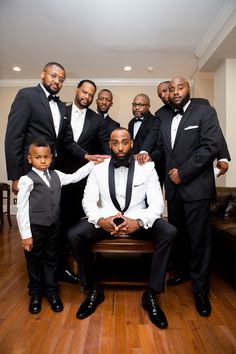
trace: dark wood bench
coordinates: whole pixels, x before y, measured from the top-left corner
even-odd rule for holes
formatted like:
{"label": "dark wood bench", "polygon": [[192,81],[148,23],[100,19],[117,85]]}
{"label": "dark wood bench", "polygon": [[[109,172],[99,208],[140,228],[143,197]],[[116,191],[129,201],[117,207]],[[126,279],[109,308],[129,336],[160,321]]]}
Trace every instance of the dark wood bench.
{"label": "dark wood bench", "polygon": [[142,285],[147,284],[149,270],[149,266],[151,257],[147,258],[147,254],[152,254],[155,247],[155,242],[152,240],[144,240],[134,239],[129,236],[106,240],[102,240],[95,243],[91,246],[92,250],[96,255],[96,260],[101,284],[114,285]]}

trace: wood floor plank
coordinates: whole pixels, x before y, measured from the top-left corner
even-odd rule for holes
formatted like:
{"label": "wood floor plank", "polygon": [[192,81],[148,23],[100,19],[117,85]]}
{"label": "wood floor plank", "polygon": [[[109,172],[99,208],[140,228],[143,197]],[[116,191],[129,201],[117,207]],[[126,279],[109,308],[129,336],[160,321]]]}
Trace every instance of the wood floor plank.
{"label": "wood floor plank", "polygon": [[80,290],[80,286],[60,282],[60,294],[64,304],[64,310],[60,313],[54,313],[45,297],[42,300],[42,311],[36,315],[31,315],[28,311],[29,297],[27,291],[27,285],[28,281],[24,256],[14,217],[11,230],[5,222],[0,236],[0,354],[7,354],[158,354],[236,354],[236,294],[234,286],[224,279],[221,274],[213,269],[210,296],[213,309],[210,318],[200,317],[195,308],[190,281],[178,286],[167,288],[165,293],[161,295],[160,303],[168,318],[169,326],[166,330],[159,329],[151,323],[147,314],[140,304],[144,287],[105,287],[105,301],[99,305],[95,313],[84,321],[76,319],[76,313],[85,296]]}

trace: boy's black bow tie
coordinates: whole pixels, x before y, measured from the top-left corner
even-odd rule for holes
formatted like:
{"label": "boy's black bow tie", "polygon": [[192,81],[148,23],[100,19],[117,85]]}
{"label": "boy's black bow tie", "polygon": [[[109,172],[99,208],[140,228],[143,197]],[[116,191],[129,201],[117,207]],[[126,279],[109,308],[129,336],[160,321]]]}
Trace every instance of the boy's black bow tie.
{"label": "boy's black bow tie", "polygon": [[60,101],[59,100],[59,97],[58,96],[54,96],[50,94],[48,97],[48,101],[51,102],[49,101],[54,100],[56,102]]}

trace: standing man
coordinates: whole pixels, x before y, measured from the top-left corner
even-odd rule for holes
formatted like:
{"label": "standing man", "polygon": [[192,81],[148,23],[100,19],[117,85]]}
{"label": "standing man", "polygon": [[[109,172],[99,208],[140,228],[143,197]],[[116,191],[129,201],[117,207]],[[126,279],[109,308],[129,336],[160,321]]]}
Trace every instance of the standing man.
{"label": "standing man", "polygon": [[[12,105],[9,115],[5,139],[5,150],[8,179],[12,181],[12,191],[17,195],[19,178],[29,172],[31,168],[27,159],[28,148],[31,142],[40,137],[44,137],[52,148],[53,160],[52,167],[54,168],[57,164],[57,160],[63,145],[67,155],[70,154],[76,160],[84,160],[86,161],[95,160],[103,157],[89,155],[87,152],[74,142],[71,128],[67,118],[66,109],[64,103],[60,101],[59,97],[54,95],[58,94],[62,87],[66,76],[65,70],[62,65],[55,62],[49,62],[44,67],[41,73],[41,83],[35,87],[26,88],[19,90]],[[66,280],[73,280],[73,274],[68,265],[62,271]],[[67,263],[66,258],[62,263]]]}
{"label": "standing man", "polygon": [[[79,82],[77,87],[74,101],[72,105],[66,107],[67,111],[68,120],[71,124],[73,133],[73,138],[76,145],[80,146],[83,150],[89,154],[110,154],[109,143],[109,136],[106,129],[104,119],[89,108],[93,101],[96,90],[96,84],[92,81],[87,79]],[[61,204],[61,237],[66,239],[68,229],[85,215],[81,204],[86,182],[86,178],[77,183],[62,187]],[[87,161],[76,160],[66,154],[64,150],[61,155],[60,166],[61,171],[65,173],[74,173],[79,168],[83,166]]]}
{"label": "standing man", "polygon": [[[159,122],[154,115],[151,114],[150,109],[150,100],[147,95],[142,93],[137,95],[134,99],[132,103],[132,111],[134,116],[131,120],[128,125],[128,129],[130,133],[131,137],[133,141],[133,146],[132,150],[134,155],[138,154],[141,152],[146,152],[151,153],[155,147],[159,130]],[[163,181],[163,169],[159,168],[159,166],[155,166],[157,171],[161,185],[162,187]],[[151,134],[152,138],[149,138]]]}
{"label": "standing man", "polygon": [[[171,103],[169,100],[169,87],[170,81],[165,81],[160,83],[157,87],[157,92],[158,96],[164,104],[160,109],[155,112],[155,116],[160,120],[165,119],[165,115],[169,110],[173,112],[173,106],[172,108]],[[222,140],[220,149],[217,155],[217,164],[216,162],[217,177],[224,175],[227,171],[229,167],[229,161],[231,160],[226,141],[225,140],[223,133],[222,134]],[[201,98],[191,98],[191,102],[197,104],[210,105],[209,101],[207,99]],[[177,283],[171,284],[171,280],[168,285],[175,285],[180,284],[177,280]]]}
{"label": "standing man", "polygon": [[150,274],[147,291],[143,292],[142,305],[149,315],[151,321],[160,328],[166,328],[168,325],[166,317],[159,305],[156,295],[161,293],[164,288],[165,273],[172,244],[176,233],[176,229],[160,217],[164,208],[164,203],[158,178],[153,163],[148,163],[142,166],[137,163],[131,155],[132,143],[129,132],[124,128],[117,128],[112,132],[110,141],[111,159],[107,159],[101,164],[101,168],[95,168],[88,178],[83,201],[83,206],[88,219],[83,219],[69,230],[68,237],[75,257],[79,264],[81,275],[81,283],[89,289],[88,297],[81,305],[76,315],[78,319],[83,319],[89,316],[95,311],[98,304],[104,301],[104,292],[98,283],[93,257],[89,245],[101,239],[117,237],[124,234],[140,238],[152,237],[156,241],[157,245],[153,254]]}
{"label": "standing man", "polygon": [[98,94],[96,101],[97,107],[97,113],[103,117],[109,137],[111,133],[115,128],[120,127],[120,123],[119,123],[114,120],[109,116],[108,112],[110,108],[113,104],[113,96],[111,91],[107,89],[102,89]]}
{"label": "standing man", "polygon": [[176,113],[169,112],[162,121],[156,150],[151,155],[152,159],[157,162],[164,153],[166,163],[165,170],[165,187],[168,210],[168,220],[178,228],[178,237],[175,244],[176,266],[178,275],[190,267],[190,274],[197,312],[203,316],[209,316],[211,312],[211,305],[208,297],[209,287],[209,268],[211,249],[210,204],[215,193],[215,184],[213,168],[213,163],[221,144],[221,131],[215,109],[207,105],[194,104],[190,100],[190,87],[188,81],[180,76],[171,80],[169,87],[169,100]]}

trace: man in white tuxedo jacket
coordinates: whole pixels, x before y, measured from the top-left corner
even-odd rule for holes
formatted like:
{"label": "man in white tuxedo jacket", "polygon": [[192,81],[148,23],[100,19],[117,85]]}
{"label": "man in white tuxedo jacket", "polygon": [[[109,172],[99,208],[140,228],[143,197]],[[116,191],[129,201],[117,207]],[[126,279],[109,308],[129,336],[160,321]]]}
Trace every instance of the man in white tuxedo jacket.
{"label": "man in white tuxedo jacket", "polygon": [[142,305],[147,311],[152,322],[160,328],[166,328],[168,324],[166,317],[158,303],[156,295],[161,293],[164,288],[165,274],[170,252],[176,233],[176,228],[161,218],[164,208],[164,202],[157,174],[154,167],[154,163],[148,163],[142,166],[137,163],[131,155],[132,143],[129,131],[124,128],[117,128],[111,134],[110,142],[111,158],[94,168],[88,179],[84,193],[83,206],[87,218],[82,220],[68,231],[68,238],[72,248],[75,258],[79,264],[82,285],[88,288],[88,297],[81,305],[76,315],[78,319],[86,318],[96,310],[97,305],[104,300],[104,293],[97,280],[93,256],[89,246],[98,240],[119,237],[125,234],[131,237],[144,239],[151,236],[156,241],[157,246],[153,254],[149,279],[148,288],[144,293],[142,299]]}

